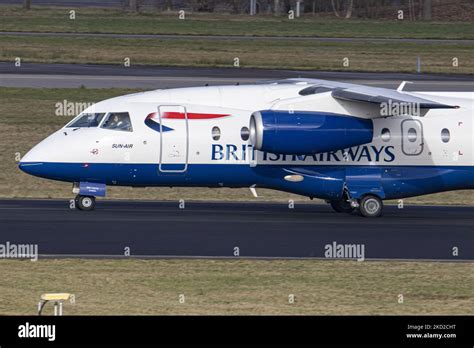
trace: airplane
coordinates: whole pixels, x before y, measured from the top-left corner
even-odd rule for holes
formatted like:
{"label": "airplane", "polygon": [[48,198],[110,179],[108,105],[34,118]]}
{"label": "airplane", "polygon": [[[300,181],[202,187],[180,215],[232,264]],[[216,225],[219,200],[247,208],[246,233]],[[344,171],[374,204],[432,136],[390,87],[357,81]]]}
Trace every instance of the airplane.
{"label": "airplane", "polygon": [[76,209],[89,211],[95,208],[95,198],[105,196],[107,186],[161,187],[249,187],[255,195],[255,188],[268,188],[325,200],[337,213],[357,213],[365,218],[382,216],[383,201],[447,191],[474,188],[474,122],[474,92],[404,92],[405,81],[395,90],[327,80],[297,78],[243,85],[197,87],[155,90],[112,98],[90,106],[63,127],[32,148],[20,161],[19,168],[26,173],[39,177],[73,183]]}

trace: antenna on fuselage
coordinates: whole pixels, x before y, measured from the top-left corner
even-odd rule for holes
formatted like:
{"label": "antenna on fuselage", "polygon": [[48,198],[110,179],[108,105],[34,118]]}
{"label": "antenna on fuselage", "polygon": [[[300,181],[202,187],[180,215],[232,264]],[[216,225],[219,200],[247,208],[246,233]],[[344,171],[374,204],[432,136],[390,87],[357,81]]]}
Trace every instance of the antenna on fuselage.
{"label": "antenna on fuselage", "polygon": [[256,185],[253,185],[249,187],[250,190],[252,194],[255,198],[258,198],[258,195],[256,189]]}
{"label": "antenna on fuselage", "polygon": [[401,92],[401,90],[402,92],[406,84],[411,84],[414,82],[408,81],[402,81],[402,83],[398,86],[397,91]]}

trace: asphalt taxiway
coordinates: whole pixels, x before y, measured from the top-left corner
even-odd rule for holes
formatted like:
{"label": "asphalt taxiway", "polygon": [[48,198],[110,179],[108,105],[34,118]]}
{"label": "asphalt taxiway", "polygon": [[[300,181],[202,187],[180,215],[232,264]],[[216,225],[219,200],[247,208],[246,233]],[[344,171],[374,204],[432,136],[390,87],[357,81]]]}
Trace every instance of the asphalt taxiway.
{"label": "asphalt taxiway", "polygon": [[0,86],[7,87],[58,88],[75,88],[83,86],[89,88],[140,88],[149,89],[190,87],[210,85],[220,85],[247,84],[261,81],[278,80],[288,78],[313,78],[358,83],[373,86],[389,88],[395,88],[404,80],[413,82],[406,85],[405,91],[474,91],[474,81],[471,75],[454,74],[450,75],[436,74],[381,73],[340,72],[261,69],[231,68],[188,68],[184,67],[134,66],[127,68],[117,65],[83,64],[53,64],[23,63],[19,68],[10,62],[0,62]]}
{"label": "asphalt taxiway", "polygon": [[[474,261],[474,207],[448,206],[406,206],[402,209],[387,205],[383,218],[369,219],[358,216],[334,213],[328,206],[315,204],[296,204],[294,209],[289,209],[286,203],[227,203],[187,202],[183,210],[176,202],[98,201],[96,211],[86,212],[70,209],[68,200],[0,200],[0,243],[38,244],[39,254],[44,257],[124,257],[124,251],[129,249],[132,257],[152,258],[181,257],[232,258],[237,249],[242,258],[325,258],[325,246],[335,242],[339,244],[359,244],[364,246],[366,259]],[[453,248],[457,248],[459,254],[453,255]]]}

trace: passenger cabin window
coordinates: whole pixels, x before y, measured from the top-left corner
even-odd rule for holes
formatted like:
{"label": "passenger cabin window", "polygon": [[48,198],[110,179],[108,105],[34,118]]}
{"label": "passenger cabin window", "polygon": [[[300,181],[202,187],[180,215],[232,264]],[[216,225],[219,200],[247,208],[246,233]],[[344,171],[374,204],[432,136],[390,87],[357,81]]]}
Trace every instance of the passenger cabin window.
{"label": "passenger cabin window", "polygon": [[444,143],[445,143],[449,142],[450,138],[450,131],[448,129],[444,128],[443,130],[442,128],[441,134],[441,138]]}
{"label": "passenger cabin window", "polygon": [[411,142],[415,142],[417,138],[417,133],[416,129],[412,128],[411,127],[408,131],[408,141]]}
{"label": "passenger cabin window", "polygon": [[212,128],[212,136],[213,140],[217,141],[219,140],[221,136],[221,132],[219,128],[219,127],[216,126]]}
{"label": "passenger cabin window", "polygon": [[92,127],[98,127],[100,123],[105,115],[105,113],[86,113],[80,115],[66,127],[71,128]]}
{"label": "passenger cabin window", "polygon": [[242,127],[241,130],[241,136],[242,140],[247,141],[249,139],[250,133],[249,128],[247,127]]}
{"label": "passenger cabin window", "polygon": [[131,132],[133,131],[131,122],[129,114],[126,112],[122,112],[120,113],[109,113],[106,119],[102,125],[101,128],[105,129]]}
{"label": "passenger cabin window", "polygon": [[387,128],[383,128],[381,132],[381,137],[382,141],[387,142],[389,141],[391,137],[390,130]]}

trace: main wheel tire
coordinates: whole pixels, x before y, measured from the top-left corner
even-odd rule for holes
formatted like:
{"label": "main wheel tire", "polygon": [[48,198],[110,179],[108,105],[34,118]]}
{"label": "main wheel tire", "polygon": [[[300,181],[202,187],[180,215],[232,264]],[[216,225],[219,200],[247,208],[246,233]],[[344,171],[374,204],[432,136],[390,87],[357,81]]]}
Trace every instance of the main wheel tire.
{"label": "main wheel tire", "polygon": [[383,208],[383,204],[382,200],[378,197],[373,195],[367,195],[362,198],[360,202],[360,206],[359,208],[360,212],[364,217],[368,217],[372,218],[374,217],[378,217],[382,215]]}
{"label": "main wheel tire", "polygon": [[94,210],[95,206],[95,197],[93,196],[89,196],[77,195],[75,199],[76,207],[80,210],[89,211]]}
{"label": "main wheel tire", "polygon": [[331,201],[329,202],[334,211],[338,212],[339,213],[350,213],[354,211],[354,209],[349,202],[343,199],[344,200]]}

